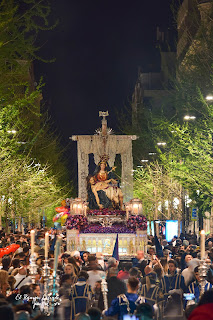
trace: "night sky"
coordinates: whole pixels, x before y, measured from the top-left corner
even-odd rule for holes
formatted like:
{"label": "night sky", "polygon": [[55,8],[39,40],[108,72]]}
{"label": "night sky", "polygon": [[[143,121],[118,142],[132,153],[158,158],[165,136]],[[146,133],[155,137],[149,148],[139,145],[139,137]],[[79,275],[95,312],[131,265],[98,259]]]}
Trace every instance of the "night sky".
{"label": "night sky", "polygon": [[43,75],[46,86],[44,93],[44,99],[50,106],[50,111],[56,126],[65,139],[75,133],[80,134],[93,133],[95,128],[101,124],[98,115],[98,111],[108,109],[110,113],[109,124],[115,124],[115,117],[114,110],[122,108],[132,94],[138,72],[139,65],[144,72],[159,69],[159,53],[156,47],[156,26],[164,27],[171,25],[172,15],[170,8],[171,0],[152,0],[148,1],[140,0],[127,1],[123,0],[51,0],[52,13],[51,17],[52,21],[59,19],[58,26],[53,30],[43,33],[39,39],[42,46],[40,55],[46,58],[56,58],[55,62],[50,64],[36,63],[35,70],[37,78]]}
{"label": "night sky", "polygon": [[115,110],[120,111],[131,97],[137,77],[139,65],[144,72],[159,70],[159,51],[156,47],[156,30],[157,26],[164,28],[172,25],[173,20],[170,8],[171,0],[135,0],[131,1],[119,0],[51,0],[52,11],[51,18],[53,22],[58,18],[59,22],[55,29],[42,34],[39,39],[41,46],[40,55],[46,58],[55,58],[56,62],[48,64],[35,62],[35,71],[37,79],[43,75],[46,86],[43,93],[44,101],[49,107],[51,117],[53,122],[53,126],[61,136],[64,144],[70,144],[70,148],[76,153],[76,143],[68,141],[68,137],[74,134],[93,134],[95,129],[101,126],[98,110],[104,111],[109,110],[110,116],[108,120],[108,125],[117,131]]}

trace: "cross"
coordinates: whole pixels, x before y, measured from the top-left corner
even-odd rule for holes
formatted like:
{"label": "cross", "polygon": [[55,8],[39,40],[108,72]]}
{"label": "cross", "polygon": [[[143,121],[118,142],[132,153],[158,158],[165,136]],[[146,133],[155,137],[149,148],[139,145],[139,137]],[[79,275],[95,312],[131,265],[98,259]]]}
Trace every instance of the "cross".
{"label": "cross", "polygon": [[[103,117],[102,122],[102,133],[103,137],[106,137],[107,135],[107,122],[106,117],[110,115],[109,114],[108,111],[104,112],[103,111],[99,111],[99,117]],[[104,141],[104,147],[105,145],[106,141],[105,143]]]}
{"label": "cross", "polygon": [[106,117],[110,115],[109,114],[108,111],[104,112],[103,111],[99,111],[99,117],[103,117],[103,120],[106,121]]}

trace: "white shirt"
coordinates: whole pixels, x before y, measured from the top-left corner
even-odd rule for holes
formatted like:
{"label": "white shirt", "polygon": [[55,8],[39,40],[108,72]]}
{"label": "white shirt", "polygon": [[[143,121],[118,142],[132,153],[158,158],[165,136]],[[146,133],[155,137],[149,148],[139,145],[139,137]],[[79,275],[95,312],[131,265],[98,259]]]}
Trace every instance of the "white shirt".
{"label": "white shirt", "polygon": [[[20,275],[19,273],[15,276],[16,282],[14,288],[19,288],[18,289],[27,284],[31,284],[32,282],[32,280],[30,276],[22,275]],[[24,279],[21,283],[19,282],[23,279]],[[18,287],[17,286],[18,284]]]}

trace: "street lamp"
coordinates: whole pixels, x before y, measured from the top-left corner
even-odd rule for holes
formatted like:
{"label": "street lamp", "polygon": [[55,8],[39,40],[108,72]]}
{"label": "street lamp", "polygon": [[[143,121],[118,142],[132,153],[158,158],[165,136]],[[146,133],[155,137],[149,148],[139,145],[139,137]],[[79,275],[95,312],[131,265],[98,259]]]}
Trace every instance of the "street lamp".
{"label": "street lamp", "polygon": [[154,152],[150,152],[147,154],[152,155],[156,155],[156,153]]}
{"label": "street lamp", "polygon": [[14,130],[8,130],[7,133],[9,133],[10,135],[10,133],[14,134],[18,131]]}
{"label": "street lamp", "polygon": [[213,95],[207,95],[206,98],[207,101],[212,101],[213,99]]}
{"label": "street lamp", "polygon": [[186,121],[193,120],[197,119],[196,118],[196,116],[185,115],[183,119]]}
{"label": "street lamp", "polygon": [[165,146],[166,144],[166,142],[158,142],[157,145],[160,146]]}
{"label": "street lamp", "polygon": [[143,163],[148,162],[150,160],[146,159],[139,160]]}

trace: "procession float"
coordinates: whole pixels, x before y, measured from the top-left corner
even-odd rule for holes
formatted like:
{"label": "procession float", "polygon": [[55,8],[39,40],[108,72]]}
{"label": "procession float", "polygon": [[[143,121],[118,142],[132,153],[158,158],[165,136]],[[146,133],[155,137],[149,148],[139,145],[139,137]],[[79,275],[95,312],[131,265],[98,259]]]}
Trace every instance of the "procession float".
{"label": "procession float", "polygon": [[[86,250],[92,253],[100,252],[106,255],[111,255],[113,250],[117,234],[119,242],[119,256],[130,256],[135,254],[138,250],[142,250],[146,252],[147,240],[147,220],[142,214],[142,204],[140,200],[133,198],[133,174],[132,141],[138,137],[127,135],[114,135],[112,130],[107,127],[107,120],[108,112],[99,112],[99,116],[103,117],[102,122],[102,127],[96,130],[95,135],[88,135],[72,136],[71,139],[77,141],[78,157],[78,198],[74,199],[67,199],[62,202],[62,206],[55,209],[57,213],[53,219],[56,223],[60,218],[62,225],[66,225],[67,233],[67,251],[80,250]],[[114,167],[115,159],[118,154],[121,156],[121,177],[116,176],[116,168]],[[93,154],[96,167],[93,172],[89,174],[89,154]]]}

